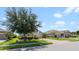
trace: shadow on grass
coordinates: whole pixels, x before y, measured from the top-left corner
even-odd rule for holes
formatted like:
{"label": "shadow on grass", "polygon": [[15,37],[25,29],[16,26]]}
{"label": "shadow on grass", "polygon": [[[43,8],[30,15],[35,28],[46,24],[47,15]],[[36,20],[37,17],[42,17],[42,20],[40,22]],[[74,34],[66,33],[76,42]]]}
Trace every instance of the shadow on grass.
{"label": "shadow on grass", "polygon": [[[19,51],[20,50],[20,52],[23,48],[27,48],[24,50],[28,51],[26,50],[33,50],[39,48],[44,48],[46,46],[44,45],[53,44],[50,42],[48,42],[44,40],[35,40],[35,39],[27,41],[18,41],[17,43],[16,39],[13,39],[13,40],[2,42],[0,45],[0,50],[9,50]],[[37,46],[38,46],[38,47],[37,48]],[[19,50],[18,50],[18,49],[19,49]]]}
{"label": "shadow on grass", "polygon": [[33,46],[35,47],[30,47],[22,48],[12,49],[7,50],[9,51],[36,51],[36,49],[46,48],[46,46]]}
{"label": "shadow on grass", "polygon": [[18,51],[27,51],[32,50],[33,52],[34,49],[45,48],[45,45],[51,44],[53,43],[49,43],[43,42],[45,43],[26,43],[20,44],[22,43],[18,44],[10,44],[5,46],[5,45],[1,47],[0,45],[0,50],[8,50],[11,51],[9,50]]}
{"label": "shadow on grass", "polygon": [[46,47],[44,46],[49,44],[47,43],[35,43],[33,44],[24,44],[14,45],[10,46],[12,45],[4,46],[0,47],[0,50],[4,50],[15,51],[27,51],[31,50],[32,51],[36,49],[42,48]]}

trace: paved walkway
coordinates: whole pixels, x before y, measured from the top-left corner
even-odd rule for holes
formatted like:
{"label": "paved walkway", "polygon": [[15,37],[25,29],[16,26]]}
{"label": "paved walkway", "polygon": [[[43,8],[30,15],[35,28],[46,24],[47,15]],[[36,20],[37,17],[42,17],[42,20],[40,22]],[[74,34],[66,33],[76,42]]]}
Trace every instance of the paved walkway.
{"label": "paved walkway", "polygon": [[53,40],[44,39],[50,42],[53,42],[54,44],[42,46],[31,47],[25,48],[12,49],[8,50],[11,51],[79,51],[79,42],[75,42],[65,41]]}
{"label": "paved walkway", "polygon": [[7,40],[5,40],[0,40],[0,42],[3,42]]}

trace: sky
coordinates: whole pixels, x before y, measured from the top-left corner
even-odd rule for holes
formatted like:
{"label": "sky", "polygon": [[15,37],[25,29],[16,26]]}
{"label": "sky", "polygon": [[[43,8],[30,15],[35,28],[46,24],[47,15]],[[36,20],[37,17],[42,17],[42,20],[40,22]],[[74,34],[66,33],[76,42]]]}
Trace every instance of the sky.
{"label": "sky", "polygon": [[[77,7],[33,7],[31,8],[33,13],[34,13],[38,16],[37,20],[41,22],[41,26],[43,27],[39,28],[40,31],[45,32],[49,30],[64,30],[75,31],[79,30],[79,8]],[[0,8],[0,23],[6,20],[5,12],[6,8]],[[5,26],[0,25],[0,28],[4,28],[5,30]]]}

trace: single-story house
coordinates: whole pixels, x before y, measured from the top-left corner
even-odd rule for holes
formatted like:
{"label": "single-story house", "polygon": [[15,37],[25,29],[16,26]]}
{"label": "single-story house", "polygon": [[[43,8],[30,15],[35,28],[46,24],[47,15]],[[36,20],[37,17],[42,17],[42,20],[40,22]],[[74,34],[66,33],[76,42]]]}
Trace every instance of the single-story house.
{"label": "single-story house", "polygon": [[8,32],[2,29],[0,29],[0,40],[7,40],[6,34],[4,33]]}
{"label": "single-story house", "polygon": [[[37,31],[35,32],[26,34],[26,37],[31,37],[38,38],[42,38],[43,37],[43,33],[41,31]],[[23,35],[24,34],[20,35],[23,36]]]}
{"label": "single-story house", "polygon": [[52,30],[48,31],[45,33],[49,36],[61,38],[66,38],[70,37],[71,34],[70,31],[66,30],[62,31]]}

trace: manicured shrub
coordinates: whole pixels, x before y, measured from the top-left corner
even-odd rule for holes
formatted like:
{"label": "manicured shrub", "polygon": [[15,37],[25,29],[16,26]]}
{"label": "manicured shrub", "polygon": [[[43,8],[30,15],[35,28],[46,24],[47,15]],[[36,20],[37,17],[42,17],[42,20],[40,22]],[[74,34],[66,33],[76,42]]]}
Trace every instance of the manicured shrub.
{"label": "manicured shrub", "polygon": [[38,38],[35,34],[33,38],[35,39],[39,39],[39,36]]}
{"label": "manicured shrub", "polygon": [[33,36],[27,36],[28,41],[29,40],[32,40],[33,38]]}
{"label": "manicured shrub", "polygon": [[7,34],[6,32],[6,38],[7,36],[8,40],[12,40],[10,39],[15,38],[18,36],[12,33],[8,32]]}
{"label": "manicured shrub", "polygon": [[44,33],[42,37],[43,38],[49,37],[47,35],[47,34]]}
{"label": "manicured shrub", "polygon": [[76,38],[78,36],[73,35],[75,36],[71,36],[71,37]]}

